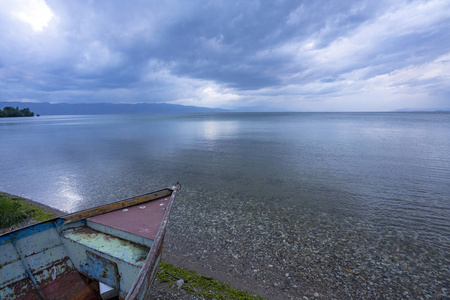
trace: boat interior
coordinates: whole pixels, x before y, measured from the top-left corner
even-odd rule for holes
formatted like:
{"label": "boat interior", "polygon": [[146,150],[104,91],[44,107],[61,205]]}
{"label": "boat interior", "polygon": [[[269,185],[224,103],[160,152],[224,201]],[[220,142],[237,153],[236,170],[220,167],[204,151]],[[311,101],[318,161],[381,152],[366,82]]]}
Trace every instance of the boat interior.
{"label": "boat interior", "polygon": [[53,219],[5,234],[0,236],[0,299],[108,299],[115,298],[124,299],[131,294],[140,295],[138,290],[149,289],[151,282],[155,276],[161,255],[167,211],[171,204],[170,192],[161,197],[135,205],[88,217],[91,213]]}

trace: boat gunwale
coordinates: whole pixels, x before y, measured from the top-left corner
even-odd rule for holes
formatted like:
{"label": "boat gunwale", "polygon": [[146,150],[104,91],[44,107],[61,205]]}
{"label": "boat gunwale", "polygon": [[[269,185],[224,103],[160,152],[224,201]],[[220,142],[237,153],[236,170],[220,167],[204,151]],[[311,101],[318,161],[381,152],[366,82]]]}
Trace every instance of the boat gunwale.
{"label": "boat gunwale", "polygon": [[172,195],[175,190],[178,189],[177,186],[174,186],[169,188],[169,187],[156,191],[132,197],[116,201],[105,205],[101,205],[83,210],[73,213],[67,214],[58,218],[65,220],[64,224],[66,224],[77,221],[85,219],[102,214],[117,210],[147,202],[159,199],[168,196]]}
{"label": "boat gunwale", "polygon": [[150,279],[148,283],[147,289],[150,289],[152,283],[154,279],[148,277],[156,277],[156,273],[154,274],[148,274],[153,271],[154,267],[160,263],[157,260],[161,253],[164,241],[165,234],[169,219],[170,213],[172,209],[176,194],[181,188],[181,186],[178,182],[176,185],[172,187],[172,193],[169,200],[161,225],[155,238],[152,246],[145,261],[144,265],[138,275],[127,295],[126,300],[135,299],[144,293],[144,296],[147,291],[142,291],[142,289],[146,279]]}
{"label": "boat gunwale", "polygon": [[[58,220],[64,220],[63,225],[71,223],[77,221],[85,220],[91,217],[109,212],[136,205],[141,203],[155,200],[171,195],[176,190],[174,189],[179,189],[177,185],[152,192],[123,199],[116,201],[103,205],[101,205],[83,210],[77,212],[55,217],[44,221],[39,222],[12,230],[0,234],[0,241],[4,240],[8,236],[11,238],[16,233],[23,230],[47,223],[53,223],[53,225],[49,225],[50,228],[56,225],[60,225]],[[149,199],[142,199],[142,201],[130,202],[130,201],[141,198],[151,196],[155,194],[155,198]],[[158,195],[159,193],[171,191],[167,194]],[[92,211],[94,214],[86,214]],[[123,205],[117,206],[117,205],[123,203]]]}

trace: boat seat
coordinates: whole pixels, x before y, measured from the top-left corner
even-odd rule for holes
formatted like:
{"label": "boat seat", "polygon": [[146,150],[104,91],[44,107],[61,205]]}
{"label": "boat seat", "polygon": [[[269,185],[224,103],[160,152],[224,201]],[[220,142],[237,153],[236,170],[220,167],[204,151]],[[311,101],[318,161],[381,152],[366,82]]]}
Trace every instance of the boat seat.
{"label": "boat seat", "polygon": [[94,230],[88,227],[82,227],[65,231],[62,235],[65,238],[71,241],[79,244],[91,249],[107,255],[118,260],[140,267],[142,267],[147,255],[149,251],[148,247],[122,239],[118,237]]}
{"label": "boat seat", "polygon": [[139,244],[83,226],[84,227],[73,228],[63,231],[61,236],[64,243],[75,268],[81,273],[89,277],[116,289],[127,291],[132,287],[133,279],[137,277],[144,264],[150,249],[149,247]]}

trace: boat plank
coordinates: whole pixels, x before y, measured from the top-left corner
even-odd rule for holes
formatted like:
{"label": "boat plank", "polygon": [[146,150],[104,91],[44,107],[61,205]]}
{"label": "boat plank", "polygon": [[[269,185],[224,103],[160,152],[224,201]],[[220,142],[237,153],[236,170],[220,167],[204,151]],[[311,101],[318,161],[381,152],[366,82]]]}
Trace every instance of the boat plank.
{"label": "boat plank", "polygon": [[61,245],[61,240],[58,232],[55,227],[48,227],[47,224],[38,224],[34,226],[37,229],[33,231],[32,230],[33,234],[27,235],[20,238],[16,240],[17,248],[21,253],[25,257],[27,257],[54,247]]}
{"label": "boat plank", "polygon": [[[22,263],[19,258],[19,260],[13,262],[5,265],[0,269],[0,277],[2,281],[0,285],[0,290],[1,290],[12,282],[19,281],[27,277],[27,275],[24,269],[23,268]],[[4,299],[1,296],[0,299]]]}
{"label": "boat plank", "polygon": [[4,265],[20,260],[20,258],[11,242],[7,244],[0,245],[0,272]]}
{"label": "boat plank", "polygon": [[[37,273],[43,270],[48,269],[48,267],[60,261],[67,261],[68,255],[63,245],[61,244],[57,246],[35,254],[25,258],[26,263],[30,269],[33,274]],[[51,277],[51,275],[46,273],[47,277]]]}

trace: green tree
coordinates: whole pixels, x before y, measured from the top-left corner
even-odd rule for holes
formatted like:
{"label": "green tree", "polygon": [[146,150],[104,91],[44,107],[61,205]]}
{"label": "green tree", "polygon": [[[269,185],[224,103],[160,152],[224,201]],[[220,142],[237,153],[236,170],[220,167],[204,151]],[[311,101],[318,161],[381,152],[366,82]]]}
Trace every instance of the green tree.
{"label": "green tree", "polygon": [[34,116],[34,113],[30,111],[30,109],[29,108],[25,108],[20,110],[19,109],[18,107],[14,108],[15,107],[11,107],[7,106],[9,107],[4,107],[3,112],[0,108],[0,117],[30,117]]}

